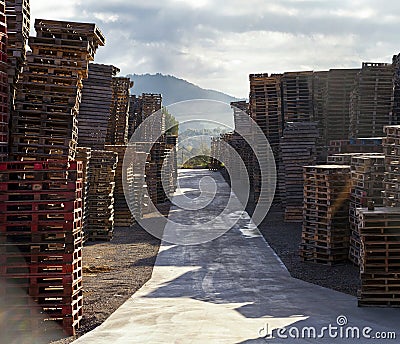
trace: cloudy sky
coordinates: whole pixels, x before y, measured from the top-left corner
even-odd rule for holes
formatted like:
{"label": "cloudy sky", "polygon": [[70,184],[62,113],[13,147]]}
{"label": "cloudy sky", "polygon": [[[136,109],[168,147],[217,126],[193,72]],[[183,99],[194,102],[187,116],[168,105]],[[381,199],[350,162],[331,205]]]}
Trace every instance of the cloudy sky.
{"label": "cloudy sky", "polygon": [[107,45],[98,51],[95,62],[113,64],[119,67],[123,75],[130,73],[157,73],[169,74],[182,78],[206,88],[216,89],[238,97],[248,97],[248,73],[277,72],[301,70],[320,70],[345,67],[359,67],[362,61],[375,62],[390,62],[393,54],[400,52],[400,42],[398,30],[400,19],[400,0],[373,1],[369,0],[224,0],[66,0],[62,1],[31,0],[32,18],[96,22],[107,38]]}

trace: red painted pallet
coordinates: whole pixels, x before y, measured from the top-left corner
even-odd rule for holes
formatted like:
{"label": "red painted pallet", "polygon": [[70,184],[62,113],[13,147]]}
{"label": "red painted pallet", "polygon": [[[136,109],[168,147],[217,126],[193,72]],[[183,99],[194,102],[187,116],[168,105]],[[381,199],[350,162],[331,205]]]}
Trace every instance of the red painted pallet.
{"label": "red painted pallet", "polygon": [[2,232],[3,233],[19,235],[22,234],[28,234],[36,232],[45,232],[50,234],[65,233],[74,233],[82,229],[82,221],[83,220],[79,219],[74,221],[58,221],[48,222],[44,221],[36,223],[25,222],[21,223],[0,223],[0,236]]}
{"label": "red painted pallet", "polygon": [[59,221],[72,221],[77,220],[82,218],[82,209],[81,208],[66,212],[55,212],[50,214],[45,211],[41,214],[36,213],[31,211],[29,214],[22,214],[17,211],[12,213],[4,214],[0,214],[0,223],[24,223],[29,222],[33,224],[46,221],[50,222]]}
{"label": "red painted pallet", "polygon": [[9,267],[7,266],[0,266],[0,275],[43,275],[48,273],[51,274],[67,274],[72,273],[82,267],[82,262],[80,259],[71,264],[66,264],[62,265],[58,263],[52,264],[44,264],[36,263],[34,264]]}
{"label": "red painted pallet", "polygon": [[[69,193],[80,192],[82,188],[82,181],[80,180],[75,181],[59,180],[55,180],[41,181],[25,179],[26,180],[18,180],[14,181],[0,182],[0,200],[8,200],[7,195],[11,193],[11,194],[16,195],[32,194],[36,195],[38,194],[55,193],[65,193],[65,197],[70,197]],[[24,176],[26,177],[26,173]]]}

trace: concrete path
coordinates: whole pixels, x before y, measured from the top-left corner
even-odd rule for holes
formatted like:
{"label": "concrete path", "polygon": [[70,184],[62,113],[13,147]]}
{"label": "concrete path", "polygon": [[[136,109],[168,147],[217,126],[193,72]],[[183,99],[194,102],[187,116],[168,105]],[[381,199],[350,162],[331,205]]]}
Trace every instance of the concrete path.
{"label": "concrete path", "polygon": [[[400,309],[358,308],[356,298],[292,278],[277,256],[265,241],[246,214],[233,229],[214,241],[200,245],[180,246],[163,243],[159,252],[151,280],[146,284],[99,327],[73,342],[79,344],[173,343],[361,343],[398,343],[400,336]],[[179,172],[188,195],[198,195],[197,185],[201,177],[208,176],[214,178],[218,186],[217,205],[209,204],[210,213],[216,215],[224,203],[223,198],[229,196],[229,188],[220,175],[214,172],[189,170]],[[396,332],[397,340],[364,339],[362,333],[365,327],[372,328],[365,330],[367,335],[375,336],[377,332]],[[173,206],[170,217],[188,219],[188,214]],[[206,211],[197,212],[196,222],[206,221],[210,216]],[[273,329],[286,327],[288,331],[274,332],[275,338],[262,338]],[[314,326],[318,336],[323,330],[324,338],[308,339],[312,333]],[[361,339],[348,339],[353,331],[356,335],[359,327]],[[290,335],[296,336],[297,328],[304,339],[292,339]],[[344,326],[337,326],[337,316],[343,316],[338,320],[349,323]],[[290,338],[279,338],[286,335]]]}

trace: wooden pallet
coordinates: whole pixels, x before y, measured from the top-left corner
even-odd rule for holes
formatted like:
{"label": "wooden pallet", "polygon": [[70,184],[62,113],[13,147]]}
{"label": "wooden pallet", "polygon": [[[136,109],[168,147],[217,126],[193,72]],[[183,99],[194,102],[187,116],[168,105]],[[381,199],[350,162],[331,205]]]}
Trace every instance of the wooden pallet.
{"label": "wooden pallet", "polygon": [[398,208],[382,207],[373,210],[369,210],[365,208],[356,209],[359,217],[359,230],[361,238],[361,259],[360,263],[361,271],[361,287],[359,291],[359,306],[400,307],[400,294],[398,290],[400,271],[400,257],[399,253],[400,247],[399,241],[400,237],[400,212]]}
{"label": "wooden pallet", "polygon": [[372,137],[381,135],[384,126],[390,124],[392,120],[393,96],[393,85],[394,65],[385,63],[363,63],[362,68],[355,79],[355,87],[351,94],[350,101],[350,137]]}
{"label": "wooden pallet", "polygon": [[349,204],[351,180],[350,179],[350,166],[342,165],[318,165],[304,167],[304,199],[302,237],[300,256],[304,261],[310,261],[327,264],[333,264],[345,261],[348,256],[348,250],[350,238],[350,230],[348,214],[349,212],[348,204]]}
{"label": "wooden pallet", "polygon": [[281,153],[280,151],[281,163],[279,166],[282,172],[280,180],[284,184],[282,188],[283,192],[281,194],[285,210],[285,221],[296,222],[302,222],[303,202],[303,193],[304,189],[303,180],[303,166],[316,163],[316,143],[318,135],[317,123],[313,122],[286,122],[280,145]]}
{"label": "wooden pallet", "polygon": [[[98,239],[111,240],[114,228],[114,199],[115,177],[115,173],[118,161],[118,154],[112,151],[98,150],[91,150],[91,154],[88,175],[88,187],[86,201],[86,207],[87,213],[85,219],[85,239],[90,240],[95,236],[97,241]],[[102,235],[97,235],[101,229]]]}
{"label": "wooden pallet", "polygon": [[89,147],[95,149],[104,149],[106,139],[107,129],[111,114],[112,109],[113,91],[112,82],[113,84],[113,77],[120,71],[115,66],[89,63],[89,78],[83,81],[82,102],[79,112],[79,119],[78,123],[79,133],[78,144],[83,147]]}

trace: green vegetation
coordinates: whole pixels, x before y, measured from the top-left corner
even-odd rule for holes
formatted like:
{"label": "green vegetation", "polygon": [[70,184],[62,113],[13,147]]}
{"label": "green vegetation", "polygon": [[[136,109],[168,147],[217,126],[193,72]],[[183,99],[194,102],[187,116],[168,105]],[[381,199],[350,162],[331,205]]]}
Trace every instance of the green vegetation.
{"label": "green vegetation", "polygon": [[185,164],[181,167],[184,168],[189,169],[193,169],[208,168],[209,162],[209,156],[207,155],[199,155],[192,158],[185,162]]}
{"label": "green vegetation", "polygon": [[166,132],[167,135],[173,135],[178,136],[179,128],[179,123],[173,115],[168,112],[167,108],[163,107],[162,110],[162,112],[165,116],[165,122],[166,128],[169,128]]}

